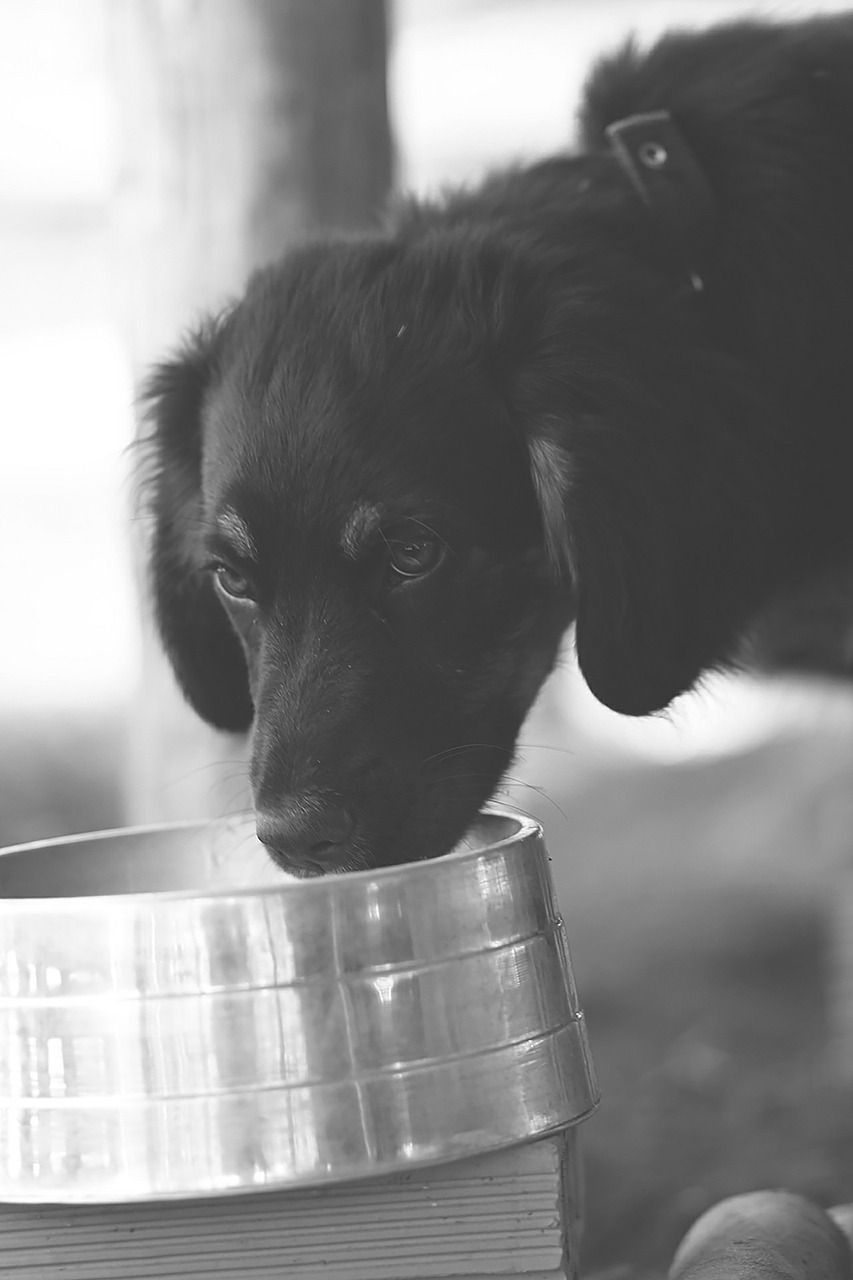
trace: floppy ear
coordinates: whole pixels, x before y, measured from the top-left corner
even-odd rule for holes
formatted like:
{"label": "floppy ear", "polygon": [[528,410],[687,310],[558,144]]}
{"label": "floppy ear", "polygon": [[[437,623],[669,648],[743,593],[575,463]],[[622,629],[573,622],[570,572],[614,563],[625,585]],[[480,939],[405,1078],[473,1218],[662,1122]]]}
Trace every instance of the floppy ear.
{"label": "floppy ear", "polygon": [[576,601],[576,648],[581,671],[594,696],[613,710],[634,716],[656,712],[695,684],[702,672],[726,663],[766,585],[768,495],[762,491],[772,467],[762,426],[767,414],[738,371],[713,360],[705,367],[660,383],[660,402],[645,399],[640,389],[624,395],[605,390],[598,411],[545,417],[528,426],[528,447],[548,550],[557,572],[570,578]]}
{"label": "floppy ear", "polygon": [[201,717],[217,728],[238,733],[249,728],[253,714],[246,666],[241,646],[204,570],[200,544],[203,515],[201,486],[202,408],[213,375],[218,329],[212,322],[202,327],[175,356],[153,369],[142,394],[151,430],[143,442],[142,481],[154,527],[149,562],[156,619],[164,646],[184,695]]}

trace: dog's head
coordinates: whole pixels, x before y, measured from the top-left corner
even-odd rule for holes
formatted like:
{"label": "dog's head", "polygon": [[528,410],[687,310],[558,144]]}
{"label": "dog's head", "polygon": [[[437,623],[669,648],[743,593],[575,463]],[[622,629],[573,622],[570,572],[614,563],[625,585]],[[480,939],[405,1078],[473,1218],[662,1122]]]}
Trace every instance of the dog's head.
{"label": "dog's head", "polygon": [[149,386],[155,429],[153,578],[160,631],[186,695],[205,720],[230,731],[252,728],[251,774],[260,838],[290,867],[311,871],[404,861],[446,851],[461,835],[508,765],[521,722],[554,659],[571,607],[549,566],[523,438],[500,389],[503,375],[489,337],[499,321],[500,300],[486,262],[381,244],[310,248],[253,279],[243,300],[219,323],[206,326],[175,360],[157,370]]}
{"label": "dog's head", "polygon": [[[684,334],[648,331],[664,314],[626,318],[623,304],[585,282],[571,299],[504,245],[462,236],[309,247],[254,277],[241,301],[155,372],[148,389],[153,421],[153,582],[160,631],[185,694],[202,717],[225,730],[252,730],[251,776],[260,838],[283,864],[305,873],[380,865],[443,853],[456,842],[508,767],[520,727],[576,611],[579,659],[595,694],[633,715],[658,709],[693,682],[741,607],[749,546],[732,555],[754,520],[738,460],[737,420],[703,451],[690,436],[719,401],[712,367],[687,358]],[[734,475],[715,508],[707,496],[734,461]]]}

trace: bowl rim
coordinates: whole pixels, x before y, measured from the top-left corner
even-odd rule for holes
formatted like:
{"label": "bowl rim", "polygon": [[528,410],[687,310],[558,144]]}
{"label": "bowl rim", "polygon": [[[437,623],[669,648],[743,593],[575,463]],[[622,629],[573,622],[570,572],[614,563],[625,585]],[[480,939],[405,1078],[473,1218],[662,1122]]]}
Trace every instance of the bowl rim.
{"label": "bowl rim", "polygon": [[[36,909],[45,912],[74,903],[80,908],[114,908],[119,904],[145,904],[195,901],[255,899],[290,894],[329,894],[342,884],[363,885],[377,880],[386,883],[431,874],[432,869],[478,860],[500,854],[509,846],[543,838],[542,824],[532,817],[496,803],[488,803],[479,810],[479,816],[493,816],[514,821],[518,828],[500,839],[478,848],[455,848],[448,853],[407,863],[400,863],[369,869],[332,873],[309,879],[284,878],[280,883],[181,889],[151,890],[123,893],[41,896],[35,897],[0,897],[0,917],[21,911],[28,914]],[[210,819],[188,819],[83,832],[0,848],[0,862],[7,856],[65,847],[85,842],[106,840],[124,836],[142,836],[161,832],[200,831],[209,826],[253,818],[250,809],[238,813]]]}

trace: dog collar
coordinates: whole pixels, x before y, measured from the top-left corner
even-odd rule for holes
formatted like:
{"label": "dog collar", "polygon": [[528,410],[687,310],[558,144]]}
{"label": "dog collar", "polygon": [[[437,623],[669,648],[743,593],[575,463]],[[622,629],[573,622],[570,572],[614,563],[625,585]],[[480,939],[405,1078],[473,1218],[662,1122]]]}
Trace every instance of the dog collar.
{"label": "dog collar", "polygon": [[643,203],[658,222],[686,267],[693,290],[701,292],[704,285],[701,265],[707,253],[716,225],[716,203],[709,183],[702,169],[668,111],[656,111],[632,116],[608,125],[605,132],[615,157]]}

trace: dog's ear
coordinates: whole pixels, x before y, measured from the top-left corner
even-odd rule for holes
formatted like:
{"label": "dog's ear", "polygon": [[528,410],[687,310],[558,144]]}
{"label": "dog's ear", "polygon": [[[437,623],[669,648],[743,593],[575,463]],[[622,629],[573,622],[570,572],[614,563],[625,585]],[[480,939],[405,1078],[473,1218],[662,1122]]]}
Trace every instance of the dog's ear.
{"label": "dog's ear", "polygon": [[733,370],[720,368],[707,379],[697,377],[680,396],[677,378],[665,385],[660,404],[644,403],[640,394],[593,413],[575,412],[562,421],[550,416],[527,429],[532,476],[542,514],[546,545],[553,566],[575,596],[576,646],[581,672],[594,695],[609,708],[630,716],[655,713],[694,685],[704,671],[721,665],[730,657],[757,597],[764,571],[768,498],[761,490],[770,470],[761,427],[762,408],[748,390],[739,393]]}
{"label": "dog's ear", "polygon": [[141,483],[153,524],[149,564],[156,618],[163,644],[185,696],[201,717],[219,729],[239,733],[249,728],[253,713],[246,665],[241,646],[217,597],[202,559],[203,498],[201,489],[202,409],[214,373],[220,326],[211,322],[201,327],[175,355],[152,370],[141,396],[151,430],[142,442]]}

